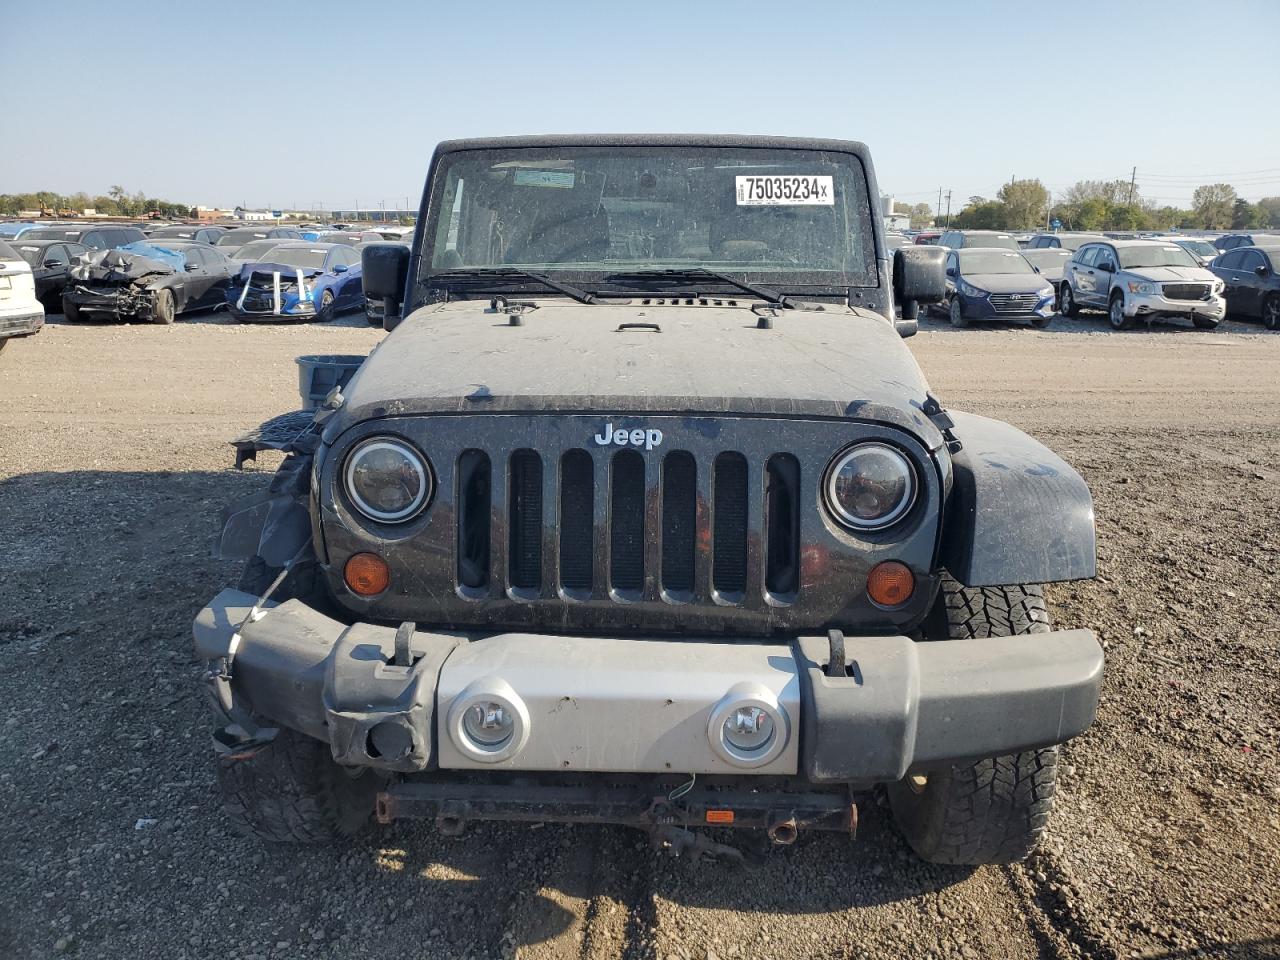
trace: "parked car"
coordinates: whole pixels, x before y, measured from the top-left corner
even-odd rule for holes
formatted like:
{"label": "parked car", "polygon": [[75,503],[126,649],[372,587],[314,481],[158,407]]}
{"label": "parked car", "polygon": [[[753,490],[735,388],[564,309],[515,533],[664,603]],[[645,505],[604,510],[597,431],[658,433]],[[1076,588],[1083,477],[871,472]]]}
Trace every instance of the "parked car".
{"label": "parked car", "polygon": [[1080,233],[1041,233],[1033,236],[1029,241],[1027,249],[1064,249],[1073,252],[1085,243],[1103,240],[1102,234]]}
{"label": "parked car", "polygon": [[44,226],[22,232],[20,239],[25,241],[42,240],[59,240],[69,242],[75,242],[92,249],[112,249],[147,240],[144,233],[138,227],[117,225],[97,226],[63,225],[65,226]]}
{"label": "parked car", "polygon": [[44,326],[45,312],[37,298],[30,264],[6,241],[0,239],[0,350],[13,339],[30,336],[38,332]]}
{"label": "parked car", "polygon": [[21,239],[11,244],[31,267],[36,294],[47,314],[61,312],[61,294],[70,277],[70,271],[78,258],[89,253],[89,248],[79,243],[56,240],[31,240]]}
{"label": "parked car", "polygon": [[936,245],[938,244],[941,233],[937,231],[921,231],[914,237],[914,244],[921,245]]}
{"label": "parked car", "polygon": [[170,225],[157,228],[147,233],[148,240],[184,239],[202,242],[213,245],[229,230],[225,227],[218,226]]}
{"label": "parked car", "polygon": [[224,254],[230,255],[241,246],[251,241],[263,239],[292,239],[297,240],[302,239],[300,232],[288,227],[246,227],[229,229],[218,238],[215,244]]}
{"label": "parked car", "polygon": [[968,247],[991,248],[999,248],[1017,251],[1020,247],[1012,234],[1007,232],[987,230],[950,230],[942,233],[938,241],[939,245],[956,249]]}
{"label": "parked car", "polygon": [[1223,252],[1234,249],[1240,246],[1254,245],[1254,239],[1252,235],[1248,234],[1228,234],[1217,238],[1213,241],[1213,245],[1221,252]]}
{"label": "parked car", "polygon": [[266,253],[264,259],[243,264],[226,295],[231,314],[240,320],[271,319],[329,320],[343,312],[365,306],[361,280],[361,260],[359,252],[349,245],[317,242],[296,241],[281,243]]}
{"label": "parked car", "polygon": [[1106,310],[1111,327],[1118,330],[1129,329],[1137,318],[1152,320],[1160,317],[1189,318],[1198,329],[1215,328],[1225,315],[1222,281],[1200,265],[1192,255],[1175,243],[1152,240],[1111,240],[1087,244],[1077,250],[1065,268],[1059,291],[1060,314],[1075,317],[1082,306]]}
{"label": "parked car", "polygon": [[[652,135],[518,138],[442,143],[430,162],[425,223],[410,250],[374,243],[364,248],[364,280],[400,322],[288,451],[273,483],[227,511],[220,556],[246,560],[239,588],[222,591],[197,614],[193,636],[212,718],[218,784],[237,827],[272,841],[332,842],[377,822],[424,816],[454,834],[473,820],[628,822],[690,857],[713,841],[690,830],[714,824],[765,831],[775,846],[823,828],[841,836],[827,862],[847,857],[857,809],[883,796],[908,844],[924,859],[953,864],[1006,863],[1028,857],[1050,820],[1060,743],[1082,733],[1095,718],[1105,654],[1091,630],[1052,630],[1041,584],[1095,576],[1094,509],[1086,483],[1062,458],[1009,424],[944,408],[900,337],[914,333],[917,307],[944,295],[943,251],[899,247],[891,276],[874,214],[874,170],[864,145],[830,140]],[[630,246],[634,225],[605,214],[600,192],[608,182],[611,202],[635,207],[652,222],[690,224],[719,209],[710,243]],[[800,292],[822,309],[782,309]]]}
{"label": "parked car", "polygon": [[73,322],[85,317],[123,317],[147,320],[160,324],[171,324],[179,313],[222,304],[235,268],[221,251],[207,244],[189,240],[169,240],[161,244],[143,242],[92,254],[87,262],[73,268],[71,279],[62,297],[63,312],[67,320]]}
{"label": "parked car", "polygon": [[1033,249],[1029,248],[1021,251],[1024,257],[1053,288],[1055,297],[1055,308],[1057,304],[1057,294],[1065,266],[1072,256],[1072,251],[1064,248],[1043,248]]}
{"label": "parked car", "polygon": [[946,262],[947,297],[938,307],[955,327],[967,327],[971,321],[990,320],[1028,321],[1037,328],[1046,328],[1054,314],[1054,289],[1019,251],[1002,248],[966,247],[949,252]]}
{"label": "parked car", "polygon": [[1225,283],[1226,310],[1233,314],[1260,318],[1268,330],[1280,330],[1280,237],[1274,244],[1239,247],[1222,254],[1211,263],[1209,270]]}
{"label": "parked car", "polygon": [[1209,241],[1201,238],[1177,236],[1167,236],[1160,239],[1164,242],[1171,242],[1183,248],[1202,266],[1206,266],[1221,252]]}
{"label": "parked car", "polygon": [[283,244],[297,242],[289,239],[271,238],[251,241],[237,248],[232,249],[228,256],[230,260],[237,264],[237,269],[244,264],[261,260],[273,249]]}

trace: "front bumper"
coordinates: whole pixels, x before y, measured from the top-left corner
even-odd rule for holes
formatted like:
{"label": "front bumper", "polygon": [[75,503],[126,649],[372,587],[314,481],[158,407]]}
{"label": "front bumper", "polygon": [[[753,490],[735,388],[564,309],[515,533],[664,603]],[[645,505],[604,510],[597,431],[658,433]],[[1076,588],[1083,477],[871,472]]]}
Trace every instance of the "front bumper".
{"label": "front bumper", "polygon": [[[534,634],[448,634],[360,623],[347,627],[294,600],[271,605],[244,627],[255,597],[226,589],[198,614],[194,627],[196,652],[221,668],[210,671],[211,683],[227,683],[239,709],[328,742],[338,763],[410,773],[424,770],[771,775],[824,783],[872,784],[965,759],[1008,754],[1062,742],[1086,730],[1095,715],[1104,658],[1092,632],[1081,630],[947,642],[916,642],[904,637],[845,637],[845,669],[828,671],[829,638],[805,636],[774,641],[624,639]],[[757,755],[724,748],[722,725],[727,712],[744,702],[763,704],[778,718],[773,740]],[[516,717],[513,738],[498,750],[477,750],[460,719],[468,704],[497,699]]]}
{"label": "front bumper", "polygon": [[74,286],[63,292],[63,300],[73,304],[85,313],[107,313],[117,316],[126,316],[130,317],[149,316],[152,308],[153,294],[148,290],[131,290],[125,287],[102,290],[79,286]]}
{"label": "front bumper", "polygon": [[958,293],[962,316],[970,320],[1026,321],[1053,317],[1055,311],[1056,293],[1039,299],[1031,309],[1023,310],[997,309],[988,296],[974,297]]}
{"label": "front bumper", "polygon": [[8,309],[0,308],[0,338],[12,338],[29,336],[35,334],[44,326],[45,316],[43,309],[32,311],[26,308],[16,309]]}
{"label": "front bumper", "polygon": [[1124,313],[1126,317],[1153,317],[1157,315],[1189,317],[1198,316],[1220,321],[1226,316],[1226,302],[1223,296],[1212,296],[1207,299],[1193,300],[1179,300],[1169,299],[1160,294],[1141,294],[1127,293],[1124,302]]}

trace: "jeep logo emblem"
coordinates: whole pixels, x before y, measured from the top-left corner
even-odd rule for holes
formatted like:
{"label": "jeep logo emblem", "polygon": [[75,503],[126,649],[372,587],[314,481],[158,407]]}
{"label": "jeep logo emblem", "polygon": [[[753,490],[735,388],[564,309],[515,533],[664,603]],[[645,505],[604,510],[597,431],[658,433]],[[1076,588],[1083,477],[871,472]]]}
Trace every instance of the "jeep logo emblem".
{"label": "jeep logo emblem", "polygon": [[615,430],[612,423],[607,423],[600,434],[595,435],[593,439],[597,445],[603,446],[613,444],[620,446],[630,445],[636,447],[642,447],[646,450],[651,450],[663,442],[663,432],[656,429],[649,429]]}

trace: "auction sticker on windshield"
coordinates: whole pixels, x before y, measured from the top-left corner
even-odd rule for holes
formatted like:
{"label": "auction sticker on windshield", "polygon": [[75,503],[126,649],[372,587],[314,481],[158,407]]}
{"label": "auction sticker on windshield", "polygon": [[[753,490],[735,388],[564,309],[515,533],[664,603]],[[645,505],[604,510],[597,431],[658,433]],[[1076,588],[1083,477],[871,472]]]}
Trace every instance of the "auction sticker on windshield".
{"label": "auction sticker on windshield", "polygon": [[834,205],[833,175],[773,175],[769,176],[735,176],[737,205]]}

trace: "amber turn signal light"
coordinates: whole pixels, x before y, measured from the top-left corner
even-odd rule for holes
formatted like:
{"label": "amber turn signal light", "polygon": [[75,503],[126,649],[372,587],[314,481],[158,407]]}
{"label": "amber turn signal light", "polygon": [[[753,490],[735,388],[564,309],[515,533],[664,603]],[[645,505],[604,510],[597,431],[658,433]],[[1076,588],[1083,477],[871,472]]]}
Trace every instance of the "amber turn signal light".
{"label": "amber turn signal light", "polygon": [[388,566],[383,558],[371,553],[357,553],[350,557],[344,567],[344,580],[348,588],[357,595],[368,597],[378,595],[387,589],[390,579]]}
{"label": "amber turn signal light", "polygon": [[907,602],[911,597],[915,586],[914,577],[910,569],[899,561],[886,561],[875,566],[868,576],[867,591],[872,601],[883,607],[897,607]]}
{"label": "amber turn signal light", "polygon": [[714,824],[729,825],[734,823],[735,817],[734,811],[729,809],[708,809],[705,813],[705,821],[709,824]]}

